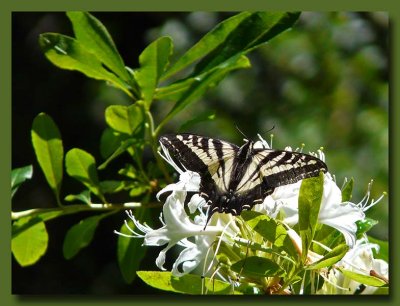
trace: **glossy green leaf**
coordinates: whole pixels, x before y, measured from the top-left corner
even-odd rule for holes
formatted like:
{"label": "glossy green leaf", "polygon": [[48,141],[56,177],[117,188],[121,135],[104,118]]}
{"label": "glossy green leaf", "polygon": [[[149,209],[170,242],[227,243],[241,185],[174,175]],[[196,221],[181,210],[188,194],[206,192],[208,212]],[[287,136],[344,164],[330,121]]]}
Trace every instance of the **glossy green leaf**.
{"label": "glossy green leaf", "polygon": [[73,38],[64,35],[51,33],[40,34],[39,41],[40,45],[46,57],[55,65],[63,69],[79,71],[89,77],[94,79],[106,81],[118,88],[122,90],[131,97],[133,97],[127,86],[123,81],[105,69],[102,63],[79,42]]}
{"label": "glossy green leaf", "polygon": [[27,166],[13,169],[11,172],[11,197],[13,197],[19,186],[27,180],[32,179],[33,169],[32,165]]}
{"label": "glossy green leaf", "polygon": [[81,249],[89,245],[93,238],[96,229],[100,220],[106,215],[95,215],[82,220],[78,223],[72,226],[68,231],[65,237],[63,244],[63,252],[64,258],[69,259],[73,258]]}
{"label": "glossy green leaf", "polygon": [[236,262],[230,267],[234,272],[239,273],[243,276],[253,278],[258,278],[280,276],[284,276],[285,272],[278,264],[267,258],[260,257],[256,256],[252,256]]}
{"label": "glossy green leaf", "polygon": [[130,106],[116,105],[112,105],[107,108],[105,112],[105,118],[108,125],[116,131],[122,133],[129,135],[132,135],[139,126],[143,121],[143,117],[141,109],[135,104]]}
{"label": "glossy green leaf", "polygon": [[378,221],[367,217],[361,220],[357,220],[356,223],[357,227],[357,231],[356,235],[358,239],[360,238],[366,233],[373,227],[380,222],[378,222]]}
{"label": "glossy green leaf", "polygon": [[89,190],[85,190],[78,194],[70,194],[65,197],[65,201],[72,202],[77,201],[82,202],[86,204],[90,204],[92,203],[91,201],[90,192]]}
{"label": "glossy green leaf", "polygon": [[316,262],[307,266],[306,265],[306,269],[311,269],[309,270],[316,269],[314,270],[319,269],[327,267],[329,268],[331,267],[345,256],[349,249],[348,245],[342,244],[337,246],[329,252],[322,258]]}
{"label": "glossy green leaf", "polygon": [[352,178],[346,182],[343,187],[341,191],[342,195],[342,202],[350,201],[352,197],[352,193],[354,185],[354,179]]}
{"label": "glossy green leaf", "polygon": [[[136,272],[139,268],[141,262],[145,256],[147,251],[147,247],[143,246],[143,240],[140,238],[130,238],[119,235],[118,237],[117,252],[118,264],[123,277],[126,283],[131,283],[136,277]],[[144,208],[139,208],[133,212],[138,220],[149,219],[150,217],[150,213],[148,209]],[[132,234],[124,223],[121,227],[120,232],[127,235],[131,235]],[[131,220],[127,221],[131,229],[136,230],[135,226]]]}
{"label": "glossy green leaf", "polygon": [[60,132],[51,117],[41,112],[38,116],[36,116],[33,122],[31,133],[32,142],[38,162],[43,172],[48,183],[55,195],[58,203],[60,203],[60,192],[63,175],[63,162],[64,152]]}
{"label": "glossy green leaf", "polygon": [[159,80],[162,74],[165,70],[169,62],[169,58],[172,53],[172,40],[168,37],[161,37],[152,43],[143,51],[139,57],[140,68],[135,71],[135,77],[141,89],[142,97],[146,104],[148,109],[153,99],[153,96]]}
{"label": "glossy green leaf", "polygon": [[179,99],[170,111],[166,116],[160,125],[162,125],[170,120],[174,116],[181,111],[188,105],[194,101],[198,99],[210,88],[215,86],[230,72],[234,70],[244,68],[248,68],[250,65],[250,63],[246,56],[239,56],[241,57],[233,58],[225,64],[227,65],[219,66],[208,71],[203,75],[196,77],[190,85],[182,94]]}
{"label": "glossy green leaf", "polygon": [[68,174],[72,177],[78,180],[86,186],[91,192],[97,196],[104,202],[106,202],[104,197],[100,189],[95,160],[93,156],[85,151],[77,148],[73,148],[66,155],[66,169]]}
{"label": "glossy green leaf", "polygon": [[214,49],[196,65],[193,75],[197,75],[202,73],[225,62],[233,57],[244,55],[255,48],[267,42],[274,37],[292,26],[298,18],[300,14],[298,13],[276,12],[255,12],[245,17],[224,39],[221,39],[217,47]]}
{"label": "glossy green leaf", "polygon": [[[48,244],[48,234],[44,222],[40,221],[34,222],[23,231],[20,231],[18,235],[13,235],[11,246],[13,255],[19,264],[24,267],[35,264],[42,256],[46,253]],[[28,223],[31,222],[32,218],[22,218],[14,222],[13,227],[22,227]]]}
{"label": "glossy green leaf", "polygon": [[122,79],[127,82],[130,80],[130,74],[126,71],[124,62],[118,51],[110,34],[102,23],[92,15],[86,12],[67,12],[67,15],[72,23],[75,36],[81,45],[107,67]]}
{"label": "glossy green leaf", "polygon": [[[341,244],[345,242],[343,235],[336,229],[330,226],[324,224],[320,224],[317,226],[317,230],[313,239],[328,247],[333,248],[337,245]],[[317,253],[319,254],[323,254],[327,251],[322,247],[318,244],[314,243],[313,245],[312,243],[312,250]]]}
{"label": "glossy green leaf", "polygon": [[[224,282],[216,279],[202,278],[198,275],[187,274],[179,278],[172,276],[171,272],[147,271],[137,271],[137,275],[148,285],[155,288],[166,291],[195,295],[203,294],[242,294],[236,291],[232,293],[232,287],[230,283]],[[202,292],[202,283],[204,279],[205,292]]]}
{"label": "glossy green leaf", "polygon": [[305,260],[309,249],[313,240],[318,219],[319,212],[322,199],[323,191],[324,174],[320,173],[319,177],[314,177],[303,180],[300,189],[298,202],[299,210],[299,227],[300,235],[302,239],[302,254],[303,260]]}
{"label": "glossy green leaf", "polygon": [[179,60],[166,71],[162,78],[165,79],[187,67],[196,61],[205,56],[224,42],[228,35],[246,18],[252,14],[249,12],[243,12],[225,20],[220,23],[213,29],[209,32],[198,42],[183,55],[179,59]]}
{"label": "glossy green leaf", "polygon": [[241,216],[252,229],[259,234],[266,240],[271,242],[275,248],[282,248],[289,254],[294,257],[296,257],[297,253],[289,236],[288,236],[286,228],[282,225],[278,223],[272,218],[264,214],[258,212],[252,211],[242,211]]}
{"label": "glossy green leaf", "polygon": [[185,92],[186,91],[196,82],[197,82],[196,78],[188,78],[186,79],[182,79],[172,83],[166,86],[157,88],[154,95],[154,98],[158,100],[176,101],[180,99]]}
{"label": "glossy green leaf", "polygon": [[351,271],[343,269],[339,269],[340,271],[344,276],[367,286],[380,287],[386,285],[387,283],[383,280],[379,278],[373,276],[361,274]]}
{"label": "glossy green leaf", "polygon": [[103,193],[115,193],[120,191],[123,190],[124,185],[122,181],[114,180],[106,180],[100,182],[101,189]]}

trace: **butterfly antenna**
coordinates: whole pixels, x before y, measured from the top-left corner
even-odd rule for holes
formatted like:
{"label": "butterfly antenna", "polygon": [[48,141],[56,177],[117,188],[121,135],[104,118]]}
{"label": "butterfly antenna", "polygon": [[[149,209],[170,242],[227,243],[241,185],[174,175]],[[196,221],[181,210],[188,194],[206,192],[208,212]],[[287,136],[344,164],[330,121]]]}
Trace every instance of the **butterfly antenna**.
{"label": "butterfly antenna", "polygon": [[265,132],[267,133],[272,131],[275,127],[275,125],[273,125],[272,128]]}
{"label": "butterfly antenna", "polygon": [[235,125],[236,129],[241,133],[239,134],[242,134],[245,139],[248,140],[249,138],[241,131],[237,125]]}

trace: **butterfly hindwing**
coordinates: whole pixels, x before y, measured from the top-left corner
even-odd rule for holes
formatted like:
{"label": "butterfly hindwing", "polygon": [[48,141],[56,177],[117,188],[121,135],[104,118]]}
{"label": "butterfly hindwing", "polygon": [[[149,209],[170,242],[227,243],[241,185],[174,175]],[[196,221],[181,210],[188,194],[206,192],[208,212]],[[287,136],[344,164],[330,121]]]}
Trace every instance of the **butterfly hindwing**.
{"label": "butterfly hindwing", "polygon": [[159,140],[186,169],[197,173],[201,176],[200,195],[204,197],[210,206],[209,219],[213,213],[218,212],[230,213],[234,215],[240,214],[242,210],[249,210],[256,204],[262,203],[264,198],[272,193],[276,187],[294,183],[302,179],[319,175],[320,171],[327,172],[327,168],[324,162],[313,156],[303,153],[254,147],[254,142],[248,140],[240,148],[234,144],[216,139],[190,134],[179,134],[162,136]]}

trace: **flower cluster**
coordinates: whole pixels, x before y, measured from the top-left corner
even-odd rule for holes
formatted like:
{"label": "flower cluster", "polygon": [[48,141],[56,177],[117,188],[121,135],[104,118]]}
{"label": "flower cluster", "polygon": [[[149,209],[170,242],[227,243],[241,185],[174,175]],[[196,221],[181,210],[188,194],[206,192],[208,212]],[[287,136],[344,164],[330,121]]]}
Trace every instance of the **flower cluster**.
{"label": "flower cluster", "polygon": [[[135,230],[125,223],[132,233],[130,237],[143,238],[145,246],[165,246],[156,259],[156,264],[161,270],[165,270],[166,252],[176,245],[182,248],[171,269],[172,275],[180,277],[191,272],[229,282],[234,286],[246,283],[256,283],[255,287],[265,292],[286,293],[306,293],[306,285],[304,281],[306,273],[303,268],[303,281],[296,288],[295,283],[299,283],[291,271],[301,266],[292,263],[296,258],[282,251],[276,242],[267,241],[252,228],[239,216],[215,213],[206,225],[208,211],[204,200],[198,193],[201,181],[199,174],[182,168],[174,162],[166,148],[162,146],[163,152],[161,156],[179,172],[179,182],[169,185],[159,192],[157,199],[162,194],[168,193],[160,219],[162,227],[157,230],[139,222],[131,212],[126,212],[135,225]],[[330,173],[325,173],[323,183],[323,193],[318,218],[319,226],[336,230],[336,240],[348,246],[346,253],[331,266],[316,270],[319,277],[323,279],[323,285],[315,288],[313,294],[338,294],[353,293],[360,288],[359,278],[350,277],[342,271],[351,271],[357,275],[370,275],[372,270],[379,279],[388,282],[388,265],[384,260],[374,259],[372,250],[378,250],[378,245],[369,243],[365,234],[359,235],[357,223],[365,220],[365,211],[380,201],[382,197],[375,201],[369,201],[371,184],[369,185],[367,195],[358,204],[342,200],[342,192]],[[283,225],[287,230],[287,235],[298,253],[297,261],[301,257],[302,249],[301,238],[295,229],[299,219],[298,201],[302,180],[296,183],[276,188],[273,194],[265,198],[262,204],[255,205],[253,210],[272,219],[275,225]],[[286,277],[278,277],[267,274],[260,276],[241,268],[239,272],[234,269],[233,263],[251,256],[272,259],[284,268]],[[308,250],[308,264],[315,264],[324,259],[324,255],[316,253],[315,248]],[[328,253],[336,246],[333,242],[329,246],[317,241],[312,241],[316,246]],[[267,148],[271,147],[262,137],[255,145]],[[362,293],[373,293],[376,288],[367,284]],[[320,150],[315,155],[325,162],[324,153]],[[186,210],[184,202],[188,202]],[[285,150],[292,150],[289,146]]]}

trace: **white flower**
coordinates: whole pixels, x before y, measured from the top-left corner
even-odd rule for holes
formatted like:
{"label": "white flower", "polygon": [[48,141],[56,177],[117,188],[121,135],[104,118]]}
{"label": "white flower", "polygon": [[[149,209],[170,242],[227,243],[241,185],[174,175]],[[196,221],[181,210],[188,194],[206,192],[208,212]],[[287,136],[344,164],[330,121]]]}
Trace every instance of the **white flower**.
{"label": "white flower", "polygon": [[[366,238],[358,239],[355,245],[335,266],[347,270],[366,275],[370,275],[371,271],[373,271],[383,279],[388,280],[388,276],[389,272],[388,267],[388,263],[383,260],[374,258],[372,250],[379,250],[379,246],[369,242]],[[352,294],[360,288],[360,283],[345,276],[341,273],[339,269],[333,269],[329,275],[328,280],[324,285],[319,292],[321,294],[333,292],[337,294]],[[373,294],[377,289],[377,287],[370,286],[366,286],[362,289],[361,294]]]}
{"label": "white flower", "polygon": [[[333,227],[342,233],[345,239],[347,245],[351,247],[355,245],[357,227],[356,222],[365,218],[364,212],[373,205],[379,202],[382,197],[368,206],[370,184],[367,195],[360,203],[356,204],[349,202],[342,202],[342,196],[340,188],[337,186],[330,173],[325,173],[324,177],[323,194],[318,219],[320,223]],[[279,187],[275,189],[273,194],[265,199],[262,205],[267,214],[275,218],[281,210],[284,215],[284,222],[292,226],[298,223],[298,199],[302,180],[295,183]],[[319,149],[317,157],[324,161],[325,158],[322,151]]]}

